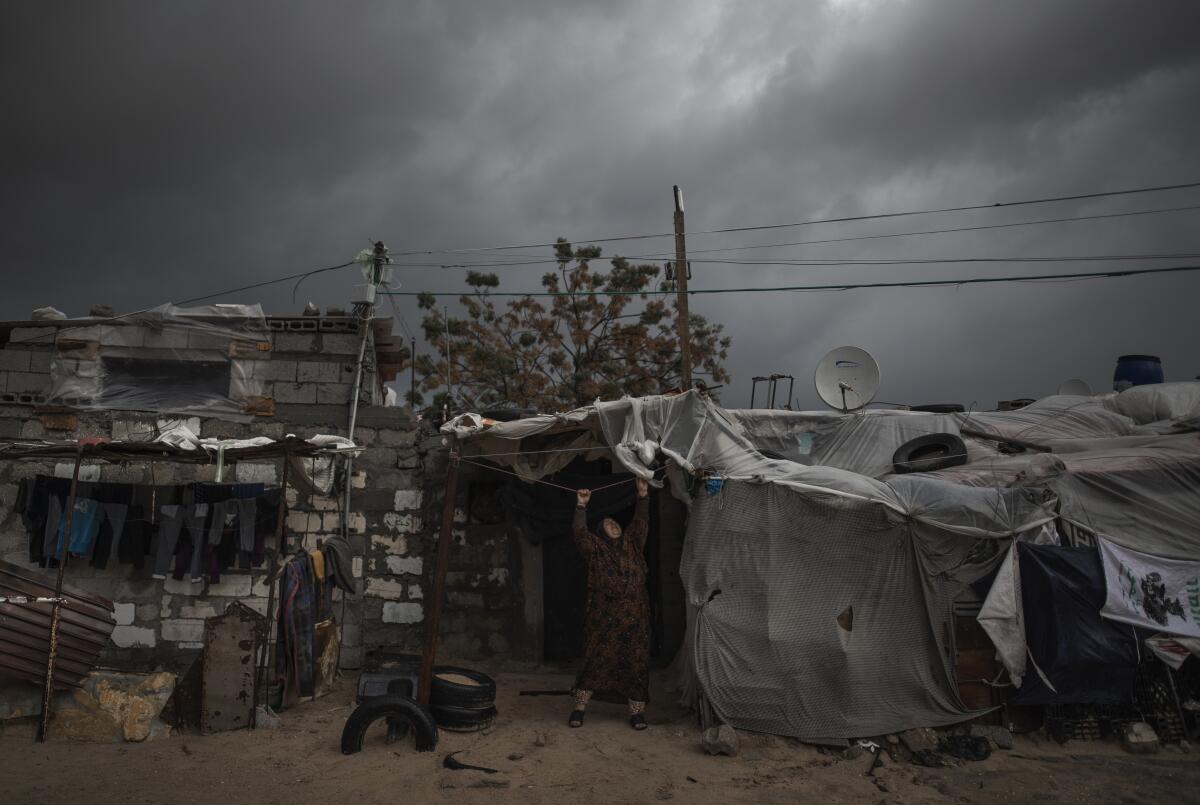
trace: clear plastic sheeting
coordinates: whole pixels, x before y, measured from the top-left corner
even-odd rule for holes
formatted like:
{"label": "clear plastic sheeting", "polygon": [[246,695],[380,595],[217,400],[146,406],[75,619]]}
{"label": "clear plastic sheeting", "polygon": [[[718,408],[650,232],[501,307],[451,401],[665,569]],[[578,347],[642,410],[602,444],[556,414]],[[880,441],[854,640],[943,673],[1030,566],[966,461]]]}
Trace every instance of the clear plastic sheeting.
{"label": "clear plastic sheeting", "polygon": [[1140,425],[1153,425],[1159,423],[1170,425],[1178,421],[1186,422],[1200,417],[1200,382],[1176,382],[1136,386],[1106,398],[1105,403],[1115,411],[1129,418]]}
{"label": "clear plastic sheeting", "polygon": [[217,305],[183,308],[168,304],[142,312],[61,329],[56,336],[49,401],[83,409],[131,410],[246,418],[260,406],[264,395],[264,364],[271,359],[271,335],[260,305]]}
{"label": "clear plastic sheeting", "polygon": [[1021,409],[1002,412],[974,412],[953,414],[964,433],[978,433],[998,440],[1039,445],[1049,439],[1106,438],[1127,436],[1150,431],[1143,431],[1129,418],[1109,408],[1102,398],[1061,395],[1054,395],[1039,400]]}

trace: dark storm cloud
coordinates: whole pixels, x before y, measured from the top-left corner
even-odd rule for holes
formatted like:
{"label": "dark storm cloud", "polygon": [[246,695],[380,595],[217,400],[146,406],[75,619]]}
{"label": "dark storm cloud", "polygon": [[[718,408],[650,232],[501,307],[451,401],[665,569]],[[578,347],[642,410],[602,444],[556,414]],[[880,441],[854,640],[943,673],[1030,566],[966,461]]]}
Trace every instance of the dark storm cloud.
{"label": "dark storm cloud", "polygon": [[[376,237],[398,250],[551,241],[670,230],[670,186],[683,185],[692,230],[991,201],[1190,180],[1200,175],[1200,51],[1193,44],[1200,8],[1192,3],[1053,2],[563,3],[152,3],[8,4],[0,11],[4,110],[0,244],[8,287],[0,317],[17,318],[46,303],[80,316],[95,301],[125,310],[344,261]],[[733,339],[731,404],[746,403],[750,376],[783,370],[797,375],[801,404],[814,405],[807,379],[822,351],[856,342],[876,352],[884,365],[883,399],[969,402],[1048,393],[1069,375],[1103,386],[1117,353],[1161,353],[1175,378],[1200,374],[1192,305],[1200,280],[1177,276],[1073,283],[834,293],[697,297],[693,308],[724,322]],[[722,255],[760,258],[1007,256],[1199,250],[1193,213],[940,236],[768,249]],[[1144,197],[721,236],[692,236],[693,249],[859,235],[1198,202],[1199,191]],[[695,264],[698,287],[797,284],[882,278],[952,277],[1081,270],[1094,264],[795,269]],[[351,270],[307,280],[293,306],[290,284],[234,297],[286,313],[306,301],[341,304],[354,277]],[[461,270],[401,271],[406,290],[458,288]],[[505,288],[534,289],[545,266],[502,269]],[[672,247],[665,239],[606,245],[605,253],[652,254]],[[403,299],[399,309],[415,325],[415,306]]]}

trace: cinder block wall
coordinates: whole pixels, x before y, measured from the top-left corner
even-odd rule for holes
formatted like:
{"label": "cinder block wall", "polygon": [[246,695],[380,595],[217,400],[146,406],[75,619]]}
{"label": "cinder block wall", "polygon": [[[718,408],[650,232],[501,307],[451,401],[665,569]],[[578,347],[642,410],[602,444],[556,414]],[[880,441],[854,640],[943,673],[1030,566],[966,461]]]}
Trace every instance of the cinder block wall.
{"label": "cinder block wall", "polygon": [[[447,465],[446,447],[439,433],[415,421],[407,410],[369,404],[379,400],[373,375],[367,374],[354,439],[366,448],[355,461],[349,526],[358,594],[334,605],[344,631],[342,667],[358,668],[366,650],[387,646],[414,651],[420,648],[432,584]],[[69,563],[66,581],[115,601],[118,624],[102,662],[124,670],[185,667],[200,647],[204,618],[220,613],[235,599],[265,613],[268,595],[263,572],[224,571],[219,584],[152,580],[146,570],[115,563],[105,570]],[[455,510],[454,538],[441,633],[442,655],[470,659],[512,654],[523,630],[523,600],[519,588],[520,560],[502,522],[482,523],[472,516],[470,476],[460,484]],[[260,362],[276,399],[275,415],[242,422],[192,417],[188,424],[202,437],[237,438],[345,432],[357,350],[356,336],[318,331],[274,332],[271,360]],[[0,351],[0,383],[13,391],[0,406],[0,438],[59,439],[104,436],[119,440],[153,432],[172,417],[136,412],[78,412],[71,430],[46,428],[65,424],[38,413],[33,404],[14,404],[11,399],[40,403],[49,383],[52,338],[39,343],[15,343],[12,338]],[[0,460],[0,559],[28,566],[28,531],[13,510],[19,479],[41,474],[70,475],[69,463]],[[288,490],[290,547],[314,548],[321,539],[341,532],[340,500],[303,496]],[[215,465],[161,464],[95,465],[84,470],[86,479],[135,483],[178,483],[215,480]],[[239,463],[226,474],[228,479],[279,485],[279,462]]]}

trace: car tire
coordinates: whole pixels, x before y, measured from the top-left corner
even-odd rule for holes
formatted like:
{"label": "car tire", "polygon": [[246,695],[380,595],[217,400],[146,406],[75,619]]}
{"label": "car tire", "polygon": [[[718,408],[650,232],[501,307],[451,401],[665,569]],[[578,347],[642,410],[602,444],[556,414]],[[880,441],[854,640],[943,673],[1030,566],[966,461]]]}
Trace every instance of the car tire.
{"label": "car tire", "polygon": [[452,706],[441,706],[433,705],[431,709],[433,717],[439,727],[454,731],[476,731],[484,729],[491,725],[497,714],[497,709],[493,706],[482,708],[472,708]]}
{"label": "car tire", "polygon": [[967,454],[965,444],[958,435],[947,433],[934,433],[913,439],[900,446],[893,455],[894,472],[903,474],[935,471],[965,464],[967,463]]}
{"label": "car tire", "polygon": [[383,695],[368,698],[353,711],[346,721],[341,738],[341,750],[343,754],[353,754],[361,751],[365,734],[370,725],[381,718],[391,721],[407,723],[415,734],[416,751],[432,751],[438,743],[438,730],[436,721],[430,711],[409,698],[396,695]]}
{"label": "car tire", "polygon": [[[431,686],[430,702],[433,707],[444,706],[471,709],[484,709],[493,705],[496,697],[496,684],[493,678],[486,674],[470,669],[448,666],[438,666],[434,668]],[[472,680],[477,684],[464,684],[445,679],[443,674],[455,674]]]}

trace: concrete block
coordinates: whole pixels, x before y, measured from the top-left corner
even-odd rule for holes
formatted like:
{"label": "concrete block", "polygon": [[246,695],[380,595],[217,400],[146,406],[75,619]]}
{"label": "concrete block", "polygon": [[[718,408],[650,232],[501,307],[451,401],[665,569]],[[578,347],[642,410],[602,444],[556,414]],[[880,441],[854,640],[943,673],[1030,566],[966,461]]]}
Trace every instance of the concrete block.
{"label": "concrete block", "polygon": [[395,491],[394,500],[394,509],[398,511],[413,510],[420,509],[423,501],[423,492],[418,489],[399,489]]}
{"label": "concrete block", "polygon": [[282,382],[277,382],[273,384],[272,396],[277,403],[315,404],[317,399],[317,386],[313,384],[305,384]]}
{"label": "concrete block", "polygon": [[31,419],[23,423],[21,430],[21,438],[26,439],[45,439],[47,434],[46,430],[40,421],[35,419]]}
{"label": "concrete block", "polygon": [[176,643],[176,648],[182,650],[196,650],[203,649],[204,645],[202,641],[180,641]]}
{"label": "concrete block", "polygon": [[169,618],[173,614],[172,609],[174,601],[174,596],[169,594],[163,594],[159,607],[159,618]]}
{"label": "concrete block", "polygon": [[174,642],[203,642],[204,620],[164,619],[161,625],[161,636],[163,640]]}
{"label": "concrete block", "polygon": [[120,648],[149,647],[155,647],[157,638],[155,632],[152,628],[138,627],[130,625],[117,625],[110,636],[113,644]]}
{"label": "concrete block", "polygon": [[374,534],[371,537],[371,547],[375,550],[382,550],[385,554],[402,556],[408,553],[407,537],[400,535]]}
{"label": "concrete block", "polygon": [[58,327],[15,327],[9,333],[9,344],[30,343],[41,345],[50,345],[54,344]]}
{"label": "concrete block", "polygon": [[136,606],[136,611],[135,622],[140,623],[144,623],[157,620],[160,616],[160,608],[158,603],[148,603],[146,604],[140,604]]}
{"label": "concrete block", "polygon": [[395,600],[401,600],[404,596],[404,584],[398,581],[395,581],[373,577],[366,579],[366,586],[365,595],[371,597]]}
{"label": "concrete block", "polygon": [[350,384],[342,383],[317,383],[316,388],[316,403],[323,405],[345,405],[349,403],[352,389]]}
{"label": "concrete block", "polygon": [[303,382],[338,383],[342,382],[342,364],[333,362],[320,362],[302,361],[297,364],[296,381]]}
{"label": "concrete block", "polygon": [[1121,732],[1121,742],[1126,751],[1135,754],[1149,754],[1156,753],[1159,748],[1159,739],[1153,728],[1145,722],[1133,722],[1123,726]]}
{"label": "concrete block", "polygon": [[245,597],[251,595],[251,577],[247,575],[224,573],[219,583],[209,585],[208,593],[210,596]]}
{"label": "concrete block", "polygon": [[389,512],[384,515],[383,520],[384,527],[390,531],[401,534],[415,534],[420,532],[422,523],[421,518],[413,514],[401,514],[393,512]]}
{"label": "concrete block", "polygon": [[[165,327],[160,331],[156,332],[147,328],[112,328],[132,331],[127,335],[140,336],[140,344],[125,344],[129,346],[142,346],[146,348],[180,350],[189,348],[189,330],[184,327]],[[227,339],[222,339],[223,343],[227,343]],[[109,343],[106,338],[105,343]]]}
{"label": "concrete block", "polygon": [[50,378],[49,374],[26,372],[7,372],[6,391],[16,393],[44,393],[49,390]]}
{"label": "concrete block", "polygon": [[310,497],[309,502],[310,507],[315,510],[321,512],[336,511],[340,510],[341,502],[340,498],[329,496],[323,496],[318,494]]}
{"label": "concrete block", "polygon": [[325,353],[357,355],[361,344],[361,338],[356,334],[335,334],[327,333],[322,336],[321,343],[321,351]]}
{"label": "concrete block", "polygon": [[114,603],[114,618],[118,626],[128,626],[134,623],[136,615],[136,605],[133,603]]}
{"label": "concrete block", "polygon": [[287,514],[285,525],[288,530],[299,533],[307,532],[309,529],[309,520],[310,514],[306,512],[291,511]]}
{"label": "concrete block", "polygon": [[53,361],[53,353],[47,349],[43,351],[35,351],[31,353],[29,372],[50,374]]}
{"label": "concrete block", "polygon": [[421,604],[408,602],[394,602],[390,601],[383,604],[382,620],[384,623],[403,624],[413,624],[420,623],[423,618],[423,608]]}
{"label": "concrete block", "polygon": [[190,577],[186,577],[178,580],[169,575],[163,582],[163,592],[175,595],[195,595],[201,592],[202,588],[200,584],[191,582]]}
{"label": "concrete block", "polygon": [[316,333],[279,332],[273,336],[273,350],[277,352],[314,352],[318,350]]}
{"label": "concrete block", "polygon": [[0,370],[6,371],[23,372],[29,371],[32,352],[28,350],[20,349],[7,348],[5,349],[0,349]]}
{"label": "concrete block", "polygon": [[341,514],[334,512],[327,512],[321,515],[321,530],[328,532],[337,532],[341,530],[342,521]]}
{"label": "concrete block", "polygon": [[284,359],[273,359],[268,361],[259,361],[255,373],[256,377],[264,380],[296,382],[298,367],[297,361]]}
{"label": "concrete block", "polygon": [[405,574],[420,575],[423,570],[423,557],[406,557],[391,555],[387,557],[386,562],[389,572],[398,575]]}
{"label": "concrete block", "polygon": [[351,512],[349,516],[347,525],[349,533],[356,534],[365,534],[367,525],[365,516],[359,512]]}
{"label": "concrete block", "polygon": [[232,339],[228,336],[195,330],[188,330],[187,335],[187,349],[193,350],[219,351],[227,354],[229,350],[229,345]]}
{"label": "concrete block", "polygon": [[265,616],[267,613],[268,598],[264,597],[248,597],[250,598],[243,599],[241,603],[248,607]]}
{"label": "concrete block", "polygon": [[155,437],[157,429],[155,420],[117,419],[112,422],[112,437],[114,441],[139,442],[151,441]]}
{"label": "concrete block", "polygon": [[356,556],[352,558],[352,576],[355,578],[361,578],[363,574],[363,558],[360,556]]}
{"label": "concrete block", "polygon": [[417,584],[410,584],[408,588],[408,596],[410,600],[420,600],[424,598],[423,588]]}
{"label": "concrete block", "polygon": [[377,439],[384,445],[395,447],[411,447],[415,445],[417,438],[417,431],[412,429],[379,428]]}
{"label": "concrete block", "polygon": [[351,485],[353,489],[365,489],[367,482],[367,472],[360,470],[356,470],[351,473]]}
{"label": "concrete block", "polygon": [[182,606],[179,611],[179,617],[189,619],[204,619],[217,616],[221,613],[213,602],[205,601],[197,601]]}
{"label": "concrete block", "polygon": [[251,591],[252,597],[265,597],[269,596],[272,585],[268,583],[266,576],[261,575],[255,579]]}
{"label": "concrete block", "polygon": [[240,462],[236,465],[235,476],[238,483],[264,483],[269,487],[278,485],[278,474],[275,464],[264,464],[245,462]]}

